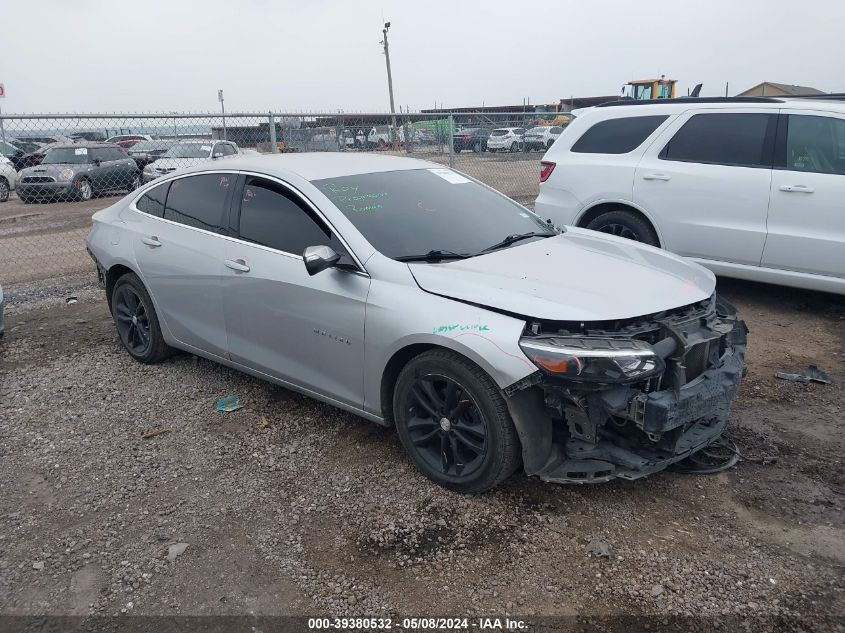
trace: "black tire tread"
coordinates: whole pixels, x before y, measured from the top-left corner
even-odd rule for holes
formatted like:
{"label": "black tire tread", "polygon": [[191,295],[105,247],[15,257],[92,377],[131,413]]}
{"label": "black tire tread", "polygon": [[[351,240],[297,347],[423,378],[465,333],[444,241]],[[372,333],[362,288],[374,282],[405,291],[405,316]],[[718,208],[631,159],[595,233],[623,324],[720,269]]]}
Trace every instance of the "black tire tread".
{"label": "black tire tread", "polygon": [[614,209],[602,213],[597,216],[588,223],[584,228],[594,230],[604,224],[620,220],[624,221],[633,226],[638,234],[644,238],[637,241],[653,246],[659,246],[659,239],[654,229],[648,221],[635,212],[624,209]]}
{"label": "black tire tread", "polygon": [[151,299],[143,283],[135,273],[126,273],[117,279],[113,288],[111,305],[114,306],[117,291],[122,285],[130,284],[145,303],[149,315],[152,343],[149,353],[144,356],[138,356],[127,349],[131,356],[141,363],[148,364],[157,364],[172,356],[175,350],[164,341],[157,315]]}
{"label": "black tire tread", "polygon": [[[480,387],[482,397],[486,396],[492,405],[495,419],[487,421],[492,424],[497,424],[501,440],[501,459],[490,472],[484,474],[483,478],[465,485],[452,485],[448,483],[436,482],[445,487],[460,492],[472,494],[482,493],[496,486],[512,475],[521,464],[521,446],[516,429],[511,419],[508,407],[499,389],[487,373],[480,367],[465,357],[453,351],[445,349],[434,349],[422,353],[410,361],[401,372],[397,380],[397,386],[405,373],[414,369],[420,362],[436,362],[447,366],[451,363],[458,364],[472,376],[478,383],[472,387]],[[394,397],[394,419],[399,420],[398,403]]]}

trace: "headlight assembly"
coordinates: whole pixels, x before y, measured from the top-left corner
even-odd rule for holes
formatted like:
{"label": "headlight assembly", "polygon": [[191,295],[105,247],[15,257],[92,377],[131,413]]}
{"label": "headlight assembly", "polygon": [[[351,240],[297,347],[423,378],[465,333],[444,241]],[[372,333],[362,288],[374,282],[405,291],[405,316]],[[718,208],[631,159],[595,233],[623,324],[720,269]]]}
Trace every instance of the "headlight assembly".
{"label": "headlight assembly", "polygon": [[550,337],[532,338],[528,337],[520,339],[520,346],[523,351],[534,363],[548,374],[577,382],[604,383],[628,383],[645,379],[663,372],[665,368],[664,362],[644,340],[579,337]]}
{"label": "headlight assembly", "polygon": [[65,168],[58,172],[58,180],[63,181],[69,181],[73,178],[74,174],[73,169]]}

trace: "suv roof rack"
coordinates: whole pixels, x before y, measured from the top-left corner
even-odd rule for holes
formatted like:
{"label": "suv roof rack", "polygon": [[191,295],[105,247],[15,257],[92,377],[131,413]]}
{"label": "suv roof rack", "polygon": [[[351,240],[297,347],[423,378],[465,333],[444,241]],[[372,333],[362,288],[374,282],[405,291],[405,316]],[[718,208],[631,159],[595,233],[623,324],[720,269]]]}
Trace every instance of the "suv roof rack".
{"label": "suv roof rack", "polygon": [[824,93],[826,94],[806,95],[792,95],[787,98],[791,99],[796,98],[802,99],[815,100],[836,100],[845,101],[845,93]]}
{"label": "suv roof rack", "polygon": [[629,99],[623,99],[601,103],[597,107],[631,106],[655,104],[690,103],[780,103],[784,102],[782,98],[766,97],[680,97],[682,98],[664,99],[639,100]]}

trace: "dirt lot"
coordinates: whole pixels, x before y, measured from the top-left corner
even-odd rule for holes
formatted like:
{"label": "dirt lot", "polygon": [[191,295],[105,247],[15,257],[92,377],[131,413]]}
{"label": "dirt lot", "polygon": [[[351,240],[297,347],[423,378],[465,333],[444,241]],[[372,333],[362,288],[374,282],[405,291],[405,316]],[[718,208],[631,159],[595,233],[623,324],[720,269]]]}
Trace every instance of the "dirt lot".
{"label": "dirt lot", "polygon": [[[596,619],[620,614],[713,616],[708,625],[727,624],[726,615],[773,618],[776,630],[792,617],[809,618],[819,631],[843,613],[845,467],[841,423],[845,406],[845,302],[840,298],[746,283],[721,282],[721,290],[740,307],[751,328],[748,374],[729,431],[749,460],[718,476],[692,476],[664,473],[639,481],[587,486],[550,485],[518,475],[493,492],[477,497],[462,497],[432,485],[412,468],[393,433],[314,401],[185,354],[151,368],[133,362],[119,347],[103,298],[84,276],[54,283],[14,286],[6,337],[0,344],[0,481],[4,482],[0,513],[0,603],[4,614],[145,614],[476,615],[569,616],[557,623],[569,630],[587,629]],[[815,362],[830,374],[832,385],[802,385],[774,379],[777,368],[797,369]],[[234,392],[246,406],[230,415],[213,412],[216,399]],[[587,547],[596,538],[614,548],[610,558],[590,556]],[[168,547],[187,542],[183,555],[169,562]],[[146,440],[143,435],[161,426],[169,431]],[[79,298],[67,305],[68,292]]]}

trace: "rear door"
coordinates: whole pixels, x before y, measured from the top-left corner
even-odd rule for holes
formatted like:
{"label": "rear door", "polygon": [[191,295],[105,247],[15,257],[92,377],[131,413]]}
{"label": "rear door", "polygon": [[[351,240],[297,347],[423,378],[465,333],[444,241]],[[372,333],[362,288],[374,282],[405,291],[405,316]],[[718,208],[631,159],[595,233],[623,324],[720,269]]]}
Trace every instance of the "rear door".
{"label": "rear door", "polygon": [[[298,193],[274,180],[247,175],[234,208],[239,208],[235,221],[239,231],[237,242],[229,242],[227,259],[230,265],[224,287],[224,306],[232,360],[271,376],[328,396],[360,408],[363,402],[364,318],[370,278],[355,266],[344,245],[313,209]],[[309,276],[301,255],[307,246],[328,245],[342,255],[341,266]]]}
{"label": "rear door", "polygon": [[762,261],[762,266],[801,272],[840,277],[845,277],[845,115],[832,112],[784,109],[778,130],[768,221],[768,235]]}
{"label": "rear door", "polygon": [[746,109],[687,111],[672,122],[644,153],[635,172],[633,198],[655,221],[665,248],[681,255],[758,266],[760,262],[766,237],[766,221],[772,172],[772,153],[778,113]]}
{"label": "rear door", "polygon": [[137,201],[133,210],[124,217],[132,235],[134,252],[143,280],[155,303],[158,315],[176,339],[182,343],[219,357],[226,357],[227,345],[222,296],[222,281],[229,271],[224,264],[228,231],[228,203],[237,175],[220,172],[213,172],[174,179],[151,189]]}

